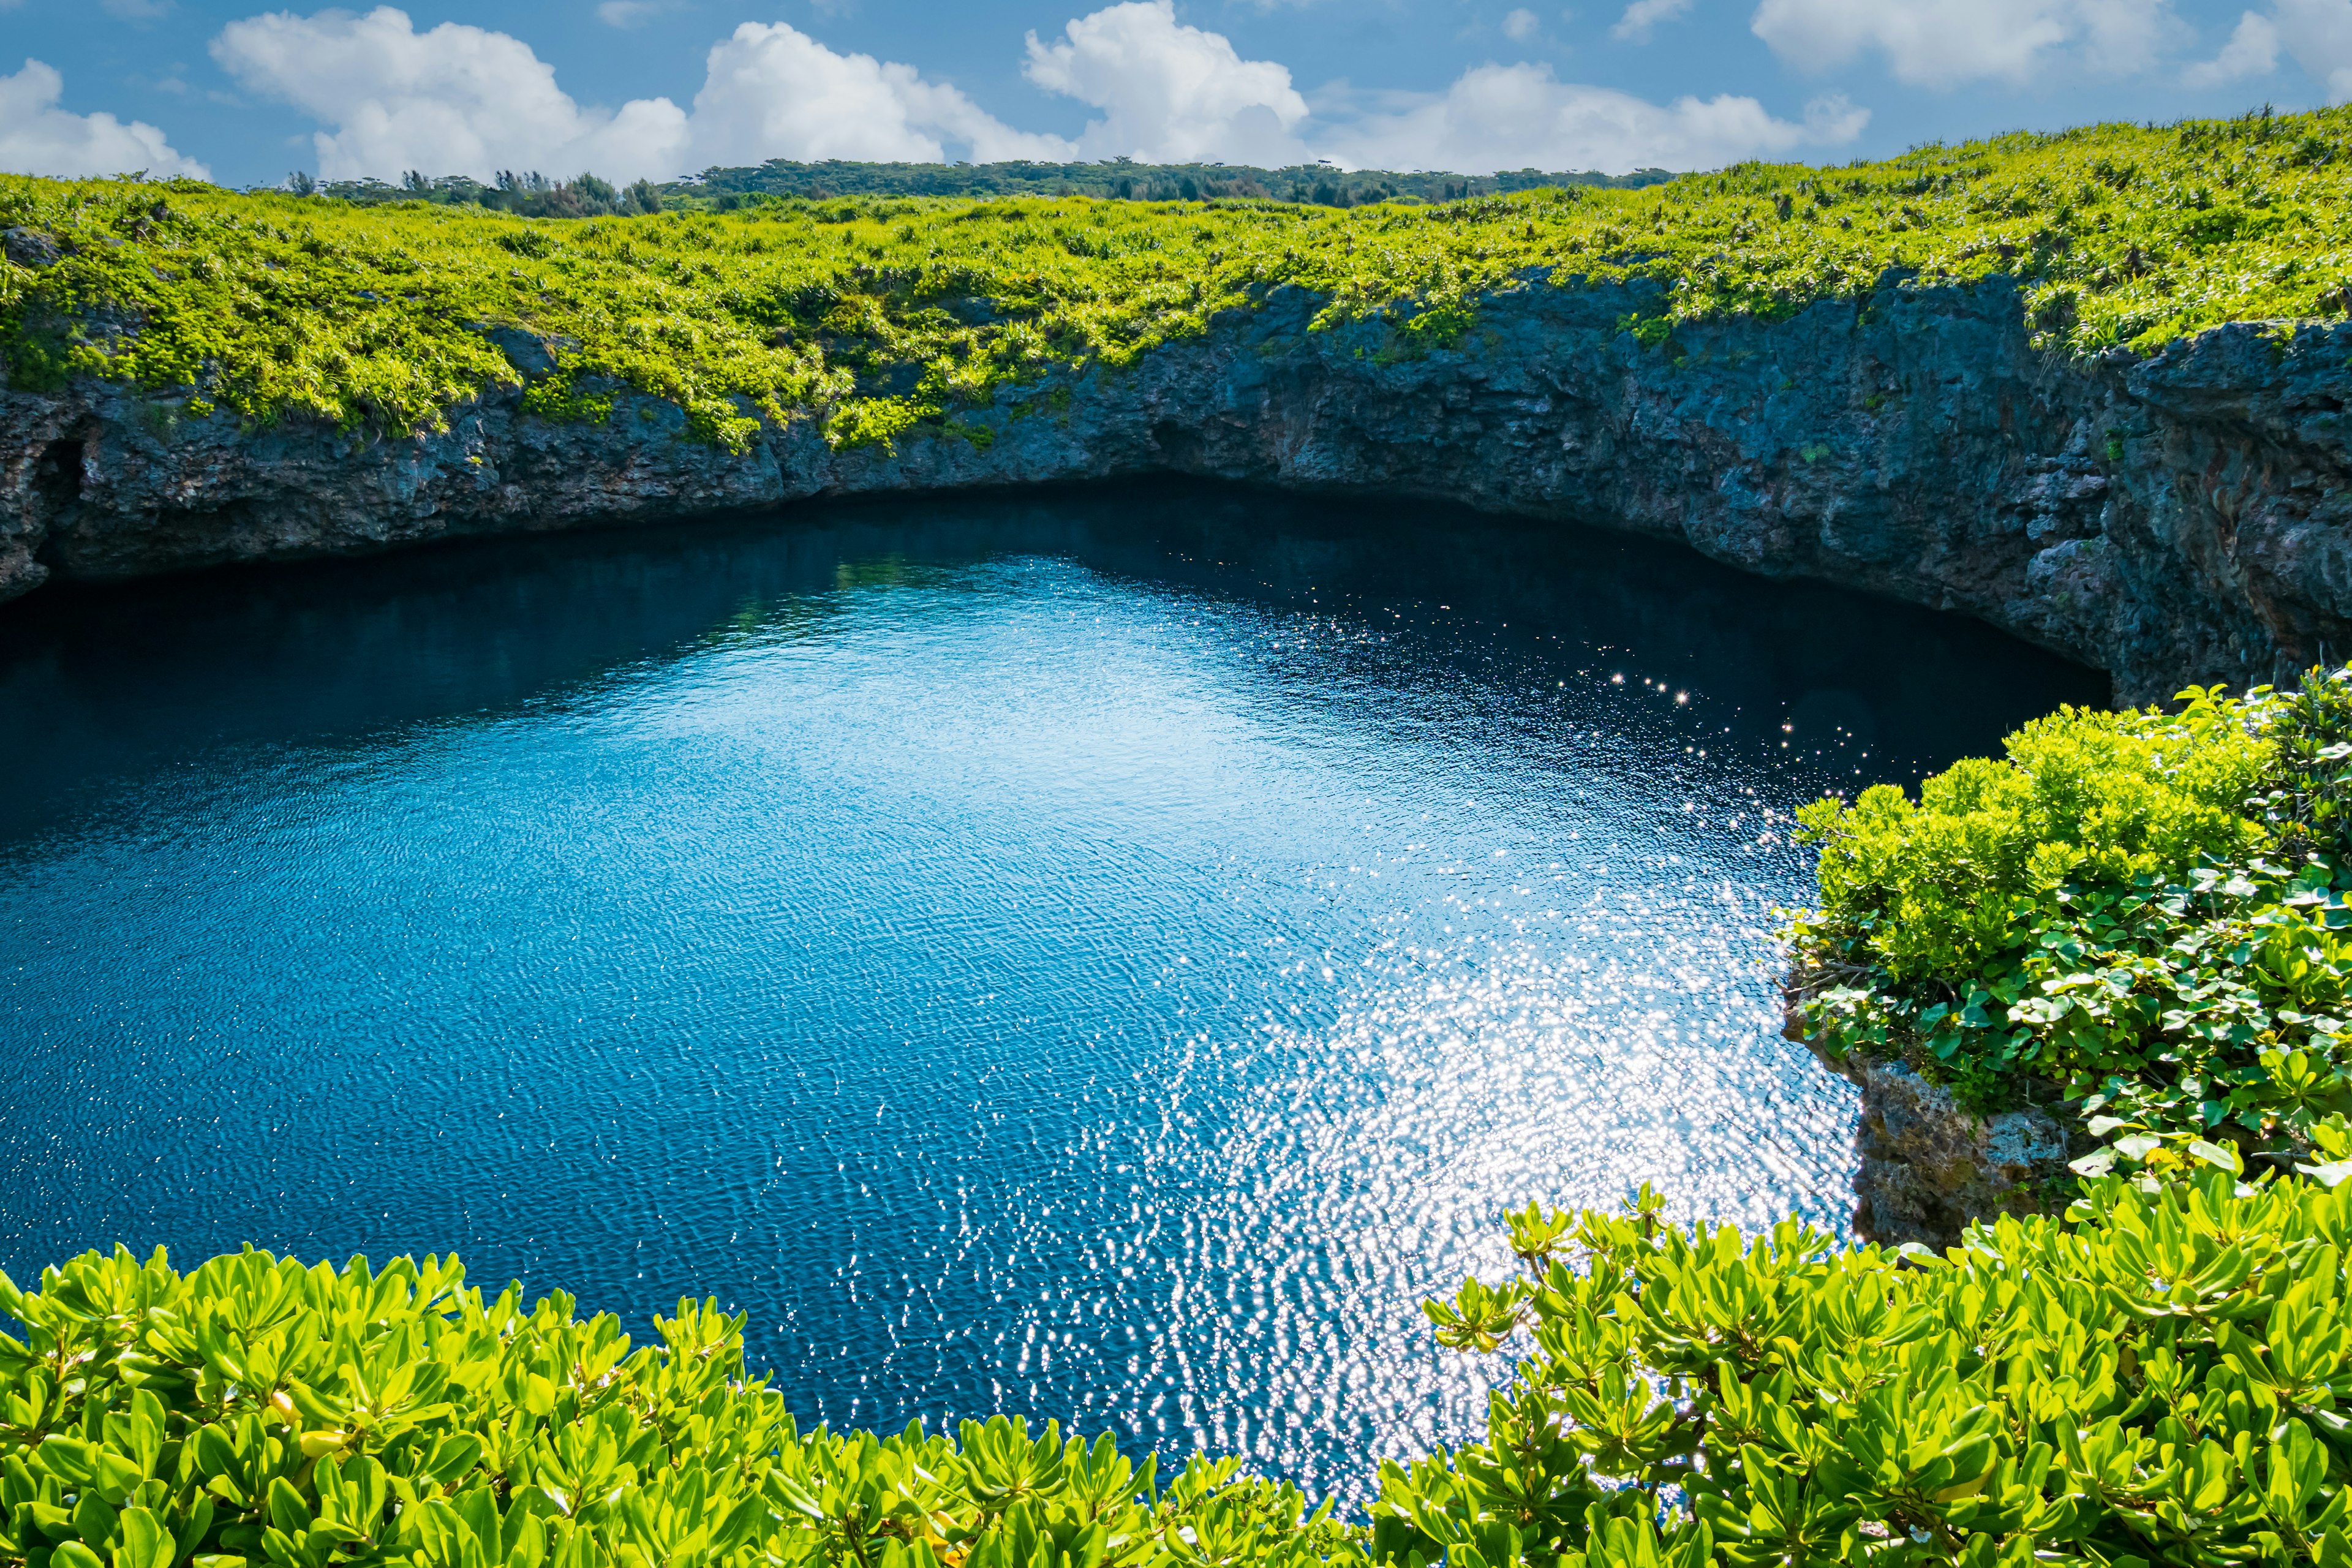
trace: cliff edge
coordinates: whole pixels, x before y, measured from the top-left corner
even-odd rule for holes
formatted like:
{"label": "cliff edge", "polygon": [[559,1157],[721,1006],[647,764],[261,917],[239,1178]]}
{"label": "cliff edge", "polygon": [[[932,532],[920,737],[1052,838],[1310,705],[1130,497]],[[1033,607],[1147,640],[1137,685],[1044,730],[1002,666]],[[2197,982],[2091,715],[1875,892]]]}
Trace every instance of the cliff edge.
{"label": "cliff edge", "polygon": [[[2111,673],[2121,701],[2161,700],[2187,683],[2273,681],[2352,650],[2352,529],[2345,405],[2352,391],[2352,323],[2232,323],[2177,341],[2156,354],[2070,362],[2032,349],[2018,290],[2007,281],[1924,289],[1898,270],[1860,300],[1823,301],[1778,322],[1743,317],[1680,326],[1663,342],[1622,326],[1662,312],[1656,284],[1555,288],[1539,279],[1486,297],[1459,345],[1398,359],[1377,323],[1308,331],[1320,299],[1293,287],[1120,369],[1053,374],[894,444],[830,448],[814,416],[766,422],[741,456],[694,437],[677,406],[619,389],[604,419],[550,420],[523,411],[524,391],[502,391],[449,410],[444,430],[384,439],[299,421],[251,426],[223,412],[189,418],[120,383],[81,378],[55,395],[0,389],[0,597],[21,595],[53,578],[93,580],[399,547],[450,537],[772,509],[814,497],[1182,473],[1303,489],[1418,496],[1665,537],[1763,576],[1809,576],[1968,614]],[[511,327],[485,332],[526,381],[555,370],[543,343]]]}

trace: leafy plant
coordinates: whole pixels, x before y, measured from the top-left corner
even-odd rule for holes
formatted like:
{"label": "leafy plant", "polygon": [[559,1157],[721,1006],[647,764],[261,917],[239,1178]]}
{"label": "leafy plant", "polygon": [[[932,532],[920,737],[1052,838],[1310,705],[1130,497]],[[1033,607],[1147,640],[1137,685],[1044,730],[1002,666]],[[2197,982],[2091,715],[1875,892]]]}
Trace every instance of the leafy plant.
{"label": "leafy plant", "polygon": [[1349,1526],[1226,1459],[1195,1458],[1163,1489],[1154,1461],[1002,1417],[944,1435],[800,1432],[775,1392],[743,1372],[740,1318],[686,1300],[652,1347],[633,1348],[609,1315],[580,1321],[569,1298],[483,1300],[451,1260],[309,1268],[247,1249],[180,1276],[163,1258],[90,1253],[0,1299],[25,1338],[0,1337],[0,1563],[12,1568],[1746,1568],[2239,1565],[2350,1563],[2352,1186],[2207,1173],[2189,1182],[2089,1181],[2068,1214],[1975,1226],[1949,1254],[1846,1247],[1792,1220],[1752,1238],[1728,1226],[1673,1227],[1647,1187],[1619,1215],[1529,1208],[1506,1216],[1522,1274],[1427,1306],[1441,1344],[1480,1353],[1523,1348],[1476,1444],[1381,1468],[1369,1526]]}
{"label": "leafy plant", "polygon": [[0,1335],[0,1568],[761,1568],[818,1563],[875,1568],[1213,1568],[1243,1562],[1297,1568],[1362,1561],[1325,1509],[1309,1512],[1295,1489],[1240,1475],[1235,1461],[1196,1458],[1162,1488],[1151,1458],[1137,1467],[1106,1436],[1091,1444],[1003,1418],[962,1425],[959,1435],[800,1432],[779,1394],[744,1373],[740,1318],[688,1300],[657,1325],[661,1344],[635,1349],[610,1314],[582,1320],[561,1293],[525,1306],[516,1287],[487,1302],[453,1259],[310,1267],[247,1249],[179,1275],[164,1258],[90,1253],[44,1273],[37,1293],[0,1279],[0,1309],[24,1326],[23,1340]]}
{"label": "leafy plant", "polygon": [[2352,1560],[2345,1483],[2352,1472],[2352,1342],[2343,1268],[2352,1233],[2352,1190],[2294,1181],[2249,1186],[2211,1171],[2202,1180],[2147,1189],[2116,1177],[2088,1184],[2066,1222],[2041,1216],[1974,1227],[1953,1251],[1848,1249],[1792,1221],[1753,1239],[1730,1227],[1665,1228],[1648,1211],[1572,1216],[1521,1277],[1494,1289],[1473,1280],[1434,1316],[1442,1343],[1478,1352],[1521,1332],[1532,1348],[1491,1402],[1486,1440],[1450,1454],[1381,1468],[1370,1547],[1381,1563],[1568,1565],[1571,1568],[1809,1568],[1812,1565],[2337,1564]]}
{"label": "leafy plant", "polygon": [[2352,1111],[2352,874],[2346,803],[2352,787],[2352,672],[2312,672],[2298,693],[2187,691],[2178,713],[2061,711],[2010,737],[2006,759],[1967,761],[1925,783],[1916,804],[1891,786],[1867,790],[1850,806],[1825,800],[1800,813],[1804,837],[1820,847],[1821,909],[1791,921],[1796,1028],[1824,1055],[1906,1060],[1979,1110],[2035,1098],[2063,1098],[2104,1149],[2076,1163],[2084,1171],[2295,1165],[2313,1157],[2319,1129]]}
{"label": "leafy plant", "polygon": [[2243,813],[2273,753],[2271,744],[2248,727],[2244,709],[2215,690],[2190,692],[2179,714],[2063,709],[2008,737],[2006,760],[1969,759],[1925,782],[1916,804],[1895,785],[1867,788],[1851,806],[1827,799],[1800,810],[1801,838],[1821,847],[1818,875],[1825,907],[1868,931],[1868,952],[1895,980],[1965,974],[2012,942],[2015,923],[2062,886],[2130,886],[2141,874],[2177,879],[2200,864],[2226,863],[2271,841],[2271,831]]}

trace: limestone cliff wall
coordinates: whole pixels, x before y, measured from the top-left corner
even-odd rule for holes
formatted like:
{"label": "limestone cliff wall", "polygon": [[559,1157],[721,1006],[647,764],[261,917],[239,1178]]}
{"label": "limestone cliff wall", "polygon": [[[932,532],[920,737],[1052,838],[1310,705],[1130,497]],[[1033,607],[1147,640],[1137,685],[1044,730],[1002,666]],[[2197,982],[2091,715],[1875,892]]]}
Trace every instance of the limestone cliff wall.
{"label": "limestone cliff wall", "polygon": [[[1680,329],[1671,348],[1644,348],[1617,323],[1659,302],[1651,284],[1584,290],[1535,286],[1493,298],[1460,347],[1395,363],[1377,325],[1309,333],[1316,300],[1294,290],[1119,372],[1096,371],[1025,389],[970,417],[984,437],[902,439],[895,449],[829,450],[809,420],[771,428],[741,457],[691,440],[675,406],[625,395],[606,423],[546,423],[503,393],[452,411],[446,432],[376,440],[300,424],[247,429],[230,416],[180,419],[121,385],[89,382],[55,395],[0,390],[0,598],[51,578],[105,578],[408,545],[438,538],[764,509],[823,495],[1074,480],[1174,471],[1307,489],[1418,495],[1665,536],[1759,574],[1813,576],[1968,613],[2111,672],[2123,700],[2162,698],[2189,680],[2265,680],[2352,649],[2352,502],[2345,489],[2352,325],[2226,326],[2144,357],[2068,365],[2033,351],[2011,289],[1912,289],[1892,274],[1867,301],[1824,303],[1776,324],[1742,320]],[[526,374],[549,368],[540,344],[508,331],[494,335]]]}

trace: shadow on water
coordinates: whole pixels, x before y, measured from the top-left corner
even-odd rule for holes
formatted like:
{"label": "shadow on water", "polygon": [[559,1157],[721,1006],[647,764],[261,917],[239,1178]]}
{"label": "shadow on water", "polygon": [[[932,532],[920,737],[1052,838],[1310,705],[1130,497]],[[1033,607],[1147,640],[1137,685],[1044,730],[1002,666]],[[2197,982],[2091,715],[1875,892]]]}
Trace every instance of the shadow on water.
{"label": "shadow on water", "polygon": [[0,838],[28,832],[89,781],[109,779],[191,749],[251,740],[324,742],[502,710],[649,659],[677,658],[759,626],[789,603],[820,636],[833,590],[991,557],[1039,554],[1162,588],[1357,618],[1386,629],[1452,626],[1495,647],[1543,643],[1585,650],[1579,668],[1703,692],[1737,744],[1821,755],[1837,780],[1867,751],[1871,780],[1912,784],[1958,756],[1993,752],[2008,730],[2059,701],[2105,704],[2106,679],[1967,619],[1807,582],[1762,580],[1654,541],[1433,506],[1309,500],[1190,485],[841,505],[789,518],[476,542],[362,560],[220,572],[121,585],[66,585],[0,613],[0,731],[18,742],[13,784],[0,798]]}
{"label": "shadow on water", "polygon": [[1166,487],[806,509],[782,520],[531,541],[38,595],[0,617],[0,1266],[21,1279],[83,1247],[168,1245],[184,1261],[249,1241],[310,1258],[458,1250],[481,1279],[562,1288],[635,1326],[683,1294],[714,1294],[751,1313],[750,1347],[805,1418],[888,1426],[1007,1411],[1114,1429],[1176,1458],[1202,1446],[1357,1497],[1371,1465],[1476,1429],[1487,1370],[1431,1346],[1418,1299],[1505,1264],[1496,1211],[1529,1201],[1603,1205],[1652,1180],[1684,1217],[1845,1224],[1853,1095],[1778,1035],[1772,914],[1807,891],[1787,813],[1823,788],[1917,779],[2061,701],[2099,701],[2104,679],[1967,622],[1802,584],[1761,583],[1659,545],[1450,510]]}

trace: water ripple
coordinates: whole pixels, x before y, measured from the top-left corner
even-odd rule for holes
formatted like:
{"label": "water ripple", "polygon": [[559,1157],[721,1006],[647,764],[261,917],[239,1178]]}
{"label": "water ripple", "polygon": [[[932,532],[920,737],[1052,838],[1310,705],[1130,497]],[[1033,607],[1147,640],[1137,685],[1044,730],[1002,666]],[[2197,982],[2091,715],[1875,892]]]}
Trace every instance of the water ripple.
{"label": "water ripple", "polygon": [[1496,1214],[1528,1201],[1607,1205],[1648,1180],[1685,1216],[1845,1223],[1853,1094],[1778,1037],[1771,912],[1805,888],[1786,813],[1823,786],[1915,774],[2059,700],[2098,697],[2088,676],[1960,624],[1810,588],[1758,586],[1689,559],[1590,536],[1210,493],[844,511],[819,524],[544,544],[58,598],[0,628],[0,730],[26,742],[0,784],[0,1029],[16,1069],[0,1104],[0,1262],[20,1278],[83,1246],[168,1244],[184,1259],[250,1239],[309,1255],[459,1249],[477,1269],[642,1319],[682,1294],[714,1294],[750,1311],[752,1346],[807,1418],[888,1425],[1014,1411],[1118,1428],[1168,1450],[1234,1449],[1313,1487],[1360,1496],[1370,1457],[1410,1454],[1475,1428],[1487,1369],[1433,1347],[1416,1303],[1465,1274],[1507,1268]]}

